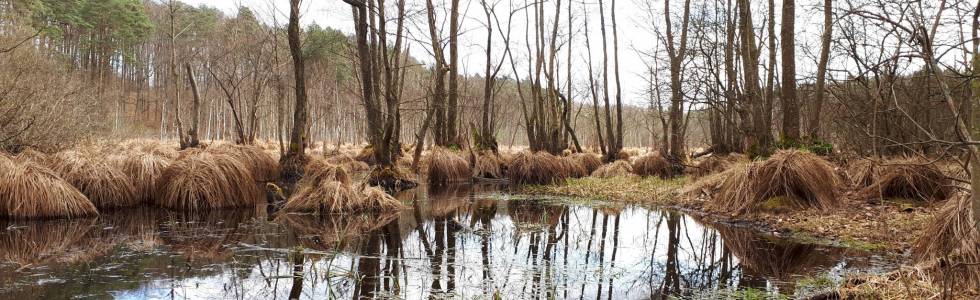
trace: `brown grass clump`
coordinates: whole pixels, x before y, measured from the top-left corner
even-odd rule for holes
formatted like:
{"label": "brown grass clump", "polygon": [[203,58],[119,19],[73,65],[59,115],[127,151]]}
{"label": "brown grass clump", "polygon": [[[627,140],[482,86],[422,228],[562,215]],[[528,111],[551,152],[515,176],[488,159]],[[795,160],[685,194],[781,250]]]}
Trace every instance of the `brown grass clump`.
{"label": "brown grass clump", "polygon": [[95,206],[84,195],[54,172],[49,169],[30,161],[11,160],[0,156],[0,216],[15,218],[35,218],[78,217],[93,216],[98,214]]}
{"label": "brown grass clump", "polygon": [[941,210],[927,227],[925,232],[916,243],[913,252],[915,259],[921,263],[932,266],[929,271],[934,274],[933,278],[940,280],[944,278],[960,289],[980,289],[980,235],[974,225],[976,220],[972,210],[972,200],[969,194],[964,193],[956,196],[945,203]]}
{"label": "brown grass clump", "polygon": [[299,181],[297,190],[287,201],[282,209],[286,212],[305,212],[319,214],[344,213],[367,211],[387,211],[399,209],[403,207],[401,203],[380,189],[367,187],[360,191],[356,191],[351,184],[350,177],[343,167],[331,165],[319,160],[313,160],[307,165],[304,177]]}
{"label": "brown grass clump", "polygon": [[670,163],[662,156],[656,153],[652,153],[641,157],[635,160],[632,164],[632,172],[642,177],[653,176],[657,176],[664,178],[673,177],[673,172]]}
{"label": "brown grass clump", "polygon": [[534,153],[525,151],[515,154],[507,171],[508,177],[512,182],[520,184],[553,184],[562,182],[566,179],[567,175],[562,173],[563,169],[559,159],[552,154],[542,151]]}
{"label": "brown grass clump", "polygon": [[925,161],[913,159],[892,160],[888,164],[876,165],[872,162],[868,163],[860,163],[856,170],[851,174],[852,180],[855,184],[869,183],[865,185],[857,185],[862,188],[858,193],[858,197],[865,199],[880,198],[895,198],[916,199],[924,201],[933,201],[947,199],[952,192],[951,186],[952,182],[938,167]]}
{"label": "brown grass clump", "polygon": [[366,186],[360,192],[361,201],[363,206],[370,208],[371,211],[392,211],[405,208],[405,205],[388,193],[378,187]]}
{"label": "brown grass clump", "polygon": [[372,145],[367,145],[358,152],[354,159],[365,163],[369,165],[374,165],[377,163],[374,156],[374,150]]}
{"label": "brown grass clump", "polygon": [[140,200],[136,197],[133,185],[126,173],[103,158],[95,157],[84,157],[78,152],[59,153],[54,160],[55,171],[63,178],[74,186],[87,197],[97,208],[105,208],[128,207],[140,204]]}
{"label": "brown grass clump", "polygon": [[594,171],[591,175],[592,177],[603,178],[608,178],[622,176],[628,176],[632,174],[632,167],[630,163],[626,160],[618,160],[612,163],[603,165]]}
{"label": "brown grass clump", "polygon": [[580,160],[575,158],[571,156],[564,156],[559,158],[559,162],[562,167],[563,173],[570,178],[578,178],[585,177],[589,175],[585,166],[581,162]]}
{"label": "brown grass clump", "polygon": [[699,160],[691,169],[693,170],[689,173],[695,177],[702,177],[717,173],[722,172],[733,166],[733,165],[747,160],[743,155],[737,154],[729,154],[727,155],[712,155]]}
{"label": "brown grass clump", "polygon": [[714,208],[737,215],[758,209],[772,199],[778,199],[793,207],[808,207],[823,210],[837,206],[840,201],[838,194],[840,180],[831,163],[809,152],[795,150],[776,151],[767,161],[750,164],[743,168],[734,169],[724,172],[729,174],[721,185],[718,194],[710,205]]}
{"label": "brown grass clump", "polygon": [[490,151],[481,151],[476,157],[475,163],[473,167],[473,177],[486,178],[503,178],[505,169],[506,169],[503,157]]}
{"label": "brown grass clump", "polygon": [[165,169],[171,164],[171,160],[162,156],[146,153],[141,154],[127,155],[120,162],[120,167],[125,175],[127,175],[134,188],[135,196],[138,201],[146,203],[152,202],[156,192],[156,183],[161,177]]}
{"label": "brown grass clump", "polygon": [[16,160],[28,161],[32,161],[44,165],[48,159],[48,155],[44,153],[29,148],[22,151],[16,155]]}
{"label": "brown grass clump", "polygon": [[602,162],[599,156],[591,153],[577,153],[570,155],[574,158],[578,160],[581,165],[585,168],[587,174],[590,174],[600,167],[602,166]]}
{"label": "brown grass clump", "polygon": [[471,178],[472,172],[466,159],[465,159],[457,153],[441,147],[435,147],[426,155],[427,165],[426,173],[429,184],[434,185],[438,185],[451,183],[468,182]]}
{"label": "brown grass clump", "polygon": [[856,187],[863,188],[872,185],[880,175],[881,168],[880,164],[870,159],[859,159],[847,162],[847,168],[845,168],[850,184]]}
{"label": "brown grass clump", "polygon": [[200,210],[237,207],[253,206],[261,201],[262,194],[250,169],[239,161],[227,155],[198,150],[196,153],[185,155],[165,169],[158,182],[156,204],[163,207],[179,210]]}
{"label": "brown grass clump", "polygon": [[617,153],[616,158],[618,160],[624,160],[629,161],[632,156],[630,151],[628,151],[624,149],[625,150],[621,150]]}
{"label": "brown grass clump", "polygon": [[348,171],[355,172],[362,172],[370,170],[370,166],[366,163],[356,160],[350,156],[342,153],[337,154],[326,157],[326,162],[337,165],[345,167]]}
{"label": "brown grass clump", "polygon": [[210,147],[206,150],[228,155],[240,161],[242,164],[247,166],[251,171],[255,180],[261,182],[267,182],[276,180],[279,175],[279,161],[262,148],[257,146],[239,145],[226,144]]}

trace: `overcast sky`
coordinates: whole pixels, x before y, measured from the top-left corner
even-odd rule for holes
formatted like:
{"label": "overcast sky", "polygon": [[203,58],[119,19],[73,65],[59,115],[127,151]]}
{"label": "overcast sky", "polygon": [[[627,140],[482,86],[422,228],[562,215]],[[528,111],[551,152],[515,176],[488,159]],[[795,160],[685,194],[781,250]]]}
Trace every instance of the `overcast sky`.
{"label": "overcast sky", "polygon": [[[650,52],[657,43],[657,36],[652,29],[655,25],[663,30],[663,0],[620,0],[615,2],[618,26],[623,99],[629,103],[645,105],[647,100],[647,65],[651,60],[640,52]],[[573,39],[572,48],[573,84],[578,93],[586,93],[588,80],[584,35],[587,28],[592,46],[593,65],[598,79],[602,58],[598,0],[573,0]],[[797,0],[796,18],[797,74],[800,81],[812,81],[819,40],[822,29],[822,0]],[[482,74],[485,66],[484,47],[486,40],[485,17],[479,0],[459,0],[462,6],[461,71],[467,74]],[[314,23],[350,34],[354,33],[350,7],[341,0],[303,0],[301,20],[304,24]],[[240,5],[248,7],[270,23],[274,12],[279,23],[284,23],[288,17],[288,0],[181,0],[194,6],[205,5],[218,8],[232,16]],[[432,62],[424,11],[425,0],[407,0],[407,10],[417,13],[407,25],[409,36],[417,41],[410,46],[412,55],[427,63]],[[514,17],[511,48],[519,62],[526,61],[524,39],[525,17],[523,11]],[[495,0],[500,21],[506,26],[508,12],[513,7],[523,6],[526,0]],[[754,19],[757,27],[761,27],[765,19],[768,1],[753,1]],[[439,22],[444,26],[443,35],[448,34],[446,30],[449,0],[436,0]],[[568,31],[567,12],[568,0],[563,0],[559,30],[560,40],[566,40]],[[494,63],[499,63],[503,46],[499,34],[494,39]],[[604,0],[609,42],[611,48],[612,36],[609,18],[612,0]],[[564,82],[564,68],[567,46],[563,46],[559,55],[560,81]],[[680,20],[682,1],[672,1],[671,19]],[[554,0],[546,1],[548,19],[554,12]],[[511,75],[509,62],[505,59],[501,74]],[[779,1],[775,1],[778,35],[780,15]],[[692,5],[701,5],[712,1],[692,1]],[[587,12],[589,25],[585,28],[583,20]],[[518,70],[526,74],[526,67],[519,66]],[[613,58],[610,53],[610,73]]]}

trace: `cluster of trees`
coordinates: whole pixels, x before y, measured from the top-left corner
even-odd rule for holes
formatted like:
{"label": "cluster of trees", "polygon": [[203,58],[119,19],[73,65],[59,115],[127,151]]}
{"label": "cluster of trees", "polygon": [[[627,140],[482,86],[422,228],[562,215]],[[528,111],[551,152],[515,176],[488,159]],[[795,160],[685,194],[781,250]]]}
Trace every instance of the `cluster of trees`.
{"label": "cluster of trees", "polygon": [[[318,143],[366,142],[377,148],[380,162],[395,160],[399,144],[426,144],[496,151],[498,142],[527,145],[532,149],[557,153],[566,149],[601,152],[610,160],[625,146],[651,146],[679,164],[688,154],[737,151],[761,156],[779,147],[795,147],[830,142],[842,150],[866,155],[955,150],[964,153],[970,145],[976,95],[977,4],[970,0],[944,0],[933,3],[856,0],[670,0],[627,5],[646,14],[639,20],[629,20],[630,27],[645,27],[656,46],[639,50],[620,41],[623,4],[616,1],[458,1],[349,0],[355,33],[349,34],[315,25],[297,29],[298,49],[291,48],[283,7],[241,8],[232,16],[207,6],[193,7],[177,1],[100,0],[96,1],[2,0],[0,4],[0,61],[3,65],[0,105],[0,143],[10,150],[39,145],[40,141],[82,136],[84,132],[153,135],[194,144],[200,139],[228,139],[247,144],[263,138],[285,142],[298,113],[307,116],[305,147]],[[624,92],[622,73],[619,58],[623,51],[638,51],[646,64],[646,102]],[[806,24],[819,32],[820,39],[799,38],[795,16],[813,12],[822,17]],[[55,133],[39,133],[60,116],[84,125]],[[464,56],[482,55],[480,70],[467,70]],[[477,54],[465,46],[467,37],[480,37]],[[303,57],[302,72],[294,72],[292,53]],[[297,112],[296,99],[308,97],[304,112]],[[30,106],[13,99],[35,99]],[[290,91],[302,84],[303,95]]]}

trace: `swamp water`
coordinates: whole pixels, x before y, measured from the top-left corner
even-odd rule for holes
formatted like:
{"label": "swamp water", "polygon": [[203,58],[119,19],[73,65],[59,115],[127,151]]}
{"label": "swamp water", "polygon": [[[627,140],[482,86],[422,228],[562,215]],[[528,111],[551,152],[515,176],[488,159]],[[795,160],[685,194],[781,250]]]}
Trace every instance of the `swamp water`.
{"label": "swamp water", "polygon": [[0,299],[119,298],[267,299],[384,298],[524,299],[553,298],[595,299],[702,298],[801,296],[836,282],[847,272],[882,271],[892,266],[890,262],[860,251],[796,243],[761,234],[749,229],[706,223],[678,212],[604,203],[584,203],[510,195],[494,187],[461,186],[440,191],[411,190],[397,195],[412,208],[388,215],[313,216],[309,215],[269,215],[264,209],[230,210],[191,214],[154,209],[133,209],[104,213],[98,219],[34,221],[0,221]]}

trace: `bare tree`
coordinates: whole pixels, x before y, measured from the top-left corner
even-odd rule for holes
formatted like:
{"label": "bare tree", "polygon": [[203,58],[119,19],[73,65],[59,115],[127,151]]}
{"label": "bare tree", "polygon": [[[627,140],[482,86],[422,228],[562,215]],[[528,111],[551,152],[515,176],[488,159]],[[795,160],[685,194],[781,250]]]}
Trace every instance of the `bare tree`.
{"label": "bare tree", "polygon": [[781,88],[782,110],[783,114],[782,131],[782,137],[786,143],[793,144],[800,142],[800,124],[799,107],[796,92],[796,78],[795,33],[795,5],[794,0],[782,0],[782,21],[780,34],[781,38],[782,81]]}
{"label": "bare tree", "polygon": [[301,41],[299,24],[300,18],[299,12],[301,0],[290,0],[290,13],[287,28],[288,41],[293,64],[295,83],[295,103],[293,119],[293,126],[290,137],[290,142],[286,154],[281,159],[281,181],[288,187],[292,186],[302,175],[302,170],[306,162],[305,152],[308,136],[308,124],[307,97],[304,62]]}
{"label": "bare tree", "polygon": [[823,32],[821,36],[821,43],[820,54],[818,62],[815,86],[813,107],[808,127],[809,131],[809,135],[811,139],[819,139],[821,134],[821,117],[826,95],[826,79],[827,67],[829,60],[831,39],[833,27],[832,10],[832,0],[824,0],[823,10]]}

